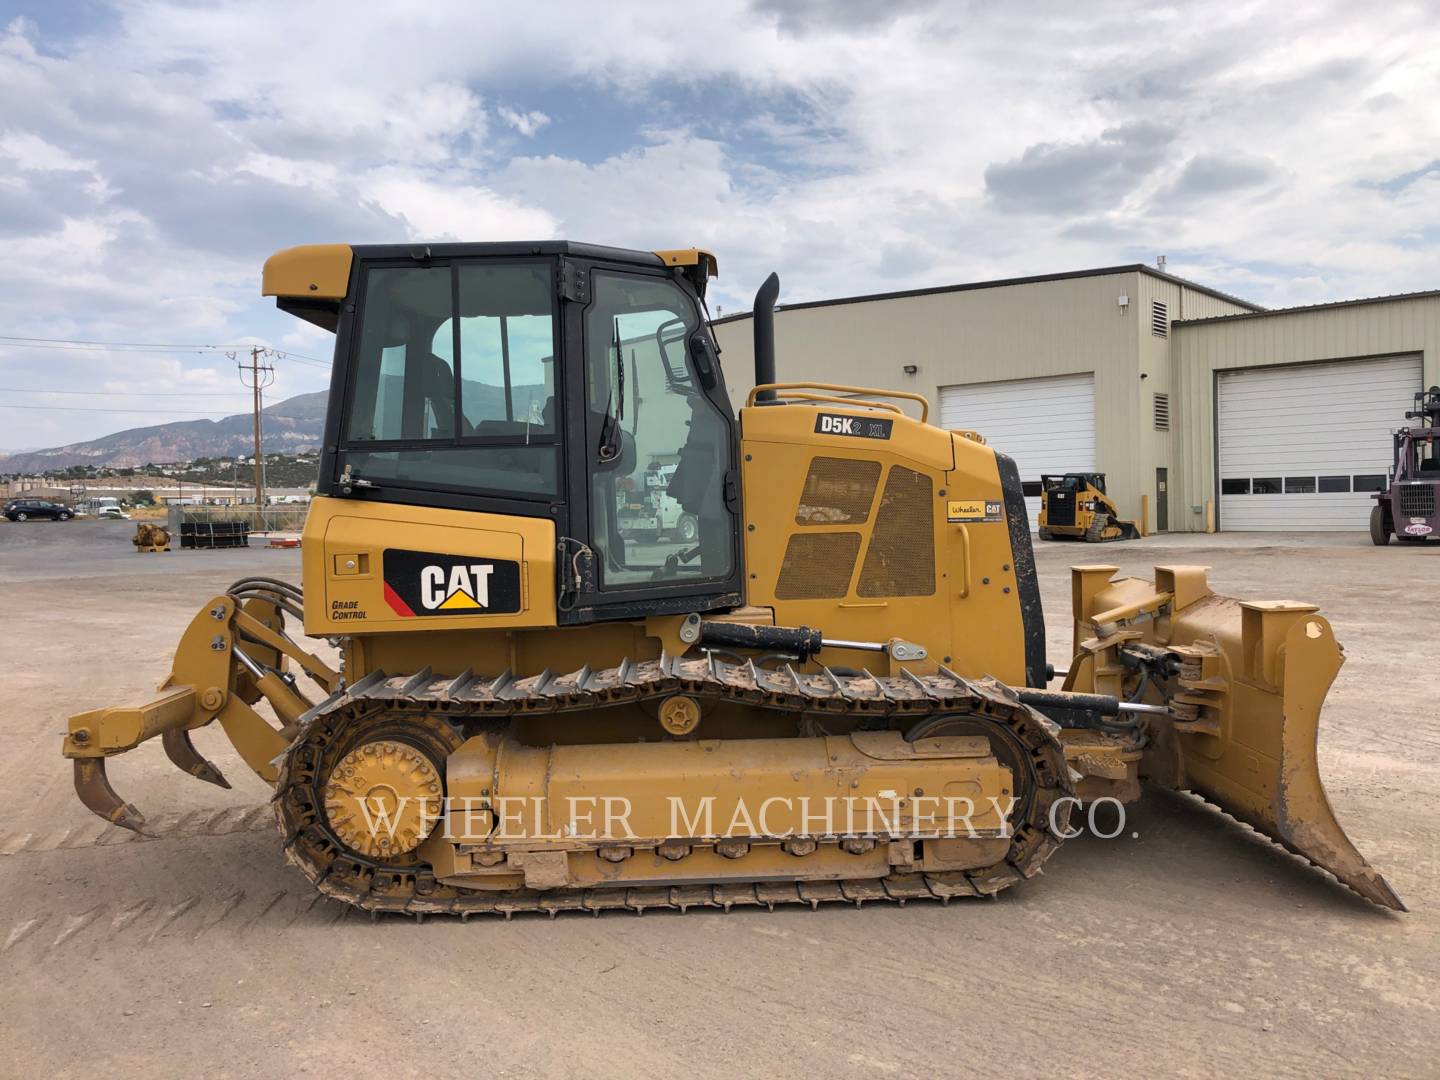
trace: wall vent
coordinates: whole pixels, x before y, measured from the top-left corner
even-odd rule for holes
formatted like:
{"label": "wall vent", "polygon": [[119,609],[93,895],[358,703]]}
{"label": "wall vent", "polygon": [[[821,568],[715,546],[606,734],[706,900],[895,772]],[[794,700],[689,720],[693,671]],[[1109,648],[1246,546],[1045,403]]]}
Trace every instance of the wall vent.
{"label": "wall vent", "polygon": [[1159,431],[1168,431],[1170,427],[1170,406],[1168,393],[1157,392],[1153,394],[1154,428]]}
{"label": "wall vent", "polygon": [[1168,327],[1169,323],[1167,306],[1164,301],[1152,300],[1152,333],[1156,336],[1163,338],[1168,337]]}

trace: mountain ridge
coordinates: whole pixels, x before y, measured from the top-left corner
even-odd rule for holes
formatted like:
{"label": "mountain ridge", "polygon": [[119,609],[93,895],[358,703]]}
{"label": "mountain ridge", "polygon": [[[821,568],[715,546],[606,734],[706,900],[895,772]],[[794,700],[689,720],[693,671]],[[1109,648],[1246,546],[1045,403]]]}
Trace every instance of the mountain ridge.
{"label": "mountain ridge", "polygon": [[[60,446],[0,456],[0,473],[22,474],[69,468],[75,465],[123,467],[191,460],[200,457],[228,457],[253,453],[253,414],[248,412],[213,420],[206,418],[171,422],[129,429],[92,439]],[[262,412],[262,427],[265,452],[295,453],[316,449],[321,445],[328,392],[320,391],[292,397],[266,407]]]}

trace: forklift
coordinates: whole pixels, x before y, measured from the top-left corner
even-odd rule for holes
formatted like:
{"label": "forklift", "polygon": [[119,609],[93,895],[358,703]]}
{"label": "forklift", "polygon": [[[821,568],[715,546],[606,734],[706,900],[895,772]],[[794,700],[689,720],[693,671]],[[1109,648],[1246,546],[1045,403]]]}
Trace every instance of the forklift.
{"label": "forklift", "polygon": [[1437,496],[1440,492],[1440,386],[1432,386],[1429,390],[1416,393],[1414,409],[1406,412],[1406,420],[1420,420],[1419,426],[1402,428],[1394,433],[1393,461],[1389,487],[1375,494],[1376,503],[1370,514],[1370,533],[1375,546],[1387,546],[1392,535],[1402,542],[1421,543],[1440,533],[1440,514],[1437,510]]}

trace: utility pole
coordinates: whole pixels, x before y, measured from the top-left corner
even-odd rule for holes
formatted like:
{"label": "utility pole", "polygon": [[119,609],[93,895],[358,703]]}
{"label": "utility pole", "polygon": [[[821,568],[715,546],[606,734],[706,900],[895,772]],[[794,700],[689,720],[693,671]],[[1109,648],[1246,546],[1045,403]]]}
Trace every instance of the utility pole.
{"label": "utility pole", "polygon": [[[257,515],[264,512],[264,495],[262,415],[263,390],[274,382],[274,365],[260,363],[261,358],[274,355],[274,350],[256,346],[250,350],[251,355],[248,365],[243,361],[237,363],[242,384],[253,391],[253,428],[255,472],[255,499]],[[230,353],[231,359],[235,358],[235,354]]]}

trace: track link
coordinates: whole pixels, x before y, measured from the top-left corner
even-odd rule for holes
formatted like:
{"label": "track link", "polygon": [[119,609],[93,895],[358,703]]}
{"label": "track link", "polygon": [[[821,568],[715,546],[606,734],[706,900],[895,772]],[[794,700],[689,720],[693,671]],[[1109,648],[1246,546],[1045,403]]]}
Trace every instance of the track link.
{"label": "track link", "polygon": [[[1055,726],[994,679],[969,680],[943,668],[935,675],[841,675],[827,668],[807,673],[725,661],[712,653],[697,659],[667,657],[557,675],[547,671],[517,680],[509,671],[491,680],[467,672],[456,678],[435,678],[429,669],[408,677],[389,677],[378,670],[330,697],[304,717],[299,734],[281,758],[274,805],[286,856],[325,895],[376,914],[472,916],[536,913],[673,910],[845,902],[948,900],[958,896],[989,896],[1036,873],[1059,844],[1068,820],[1068,805],[1051,817],[1055,801],[1074,793]],[[423,862],[380,864],[346,850],[329,830],[317,791],[327,753],[356,726],[381,716],[407,718],[431,745],[457,745],[468,725],[530,714],[592,711],[674,694],[737,702],[774,712],[908,721],[956,713],[988,720],[1026,775],[1011,820],[1013,840],[1005,858],[983,869],[936,874],[908,873],[840,881],[735,883],[617,888],[481,891],[439,884]]]}

